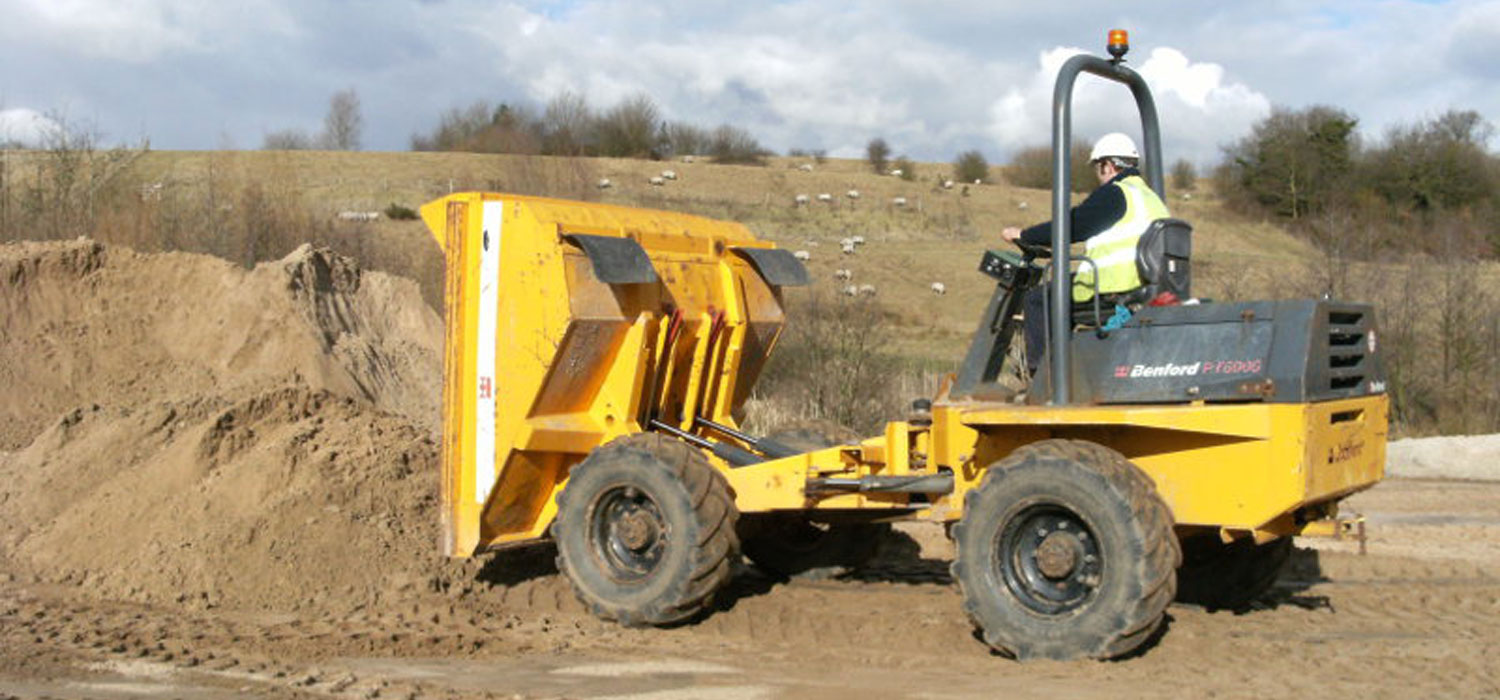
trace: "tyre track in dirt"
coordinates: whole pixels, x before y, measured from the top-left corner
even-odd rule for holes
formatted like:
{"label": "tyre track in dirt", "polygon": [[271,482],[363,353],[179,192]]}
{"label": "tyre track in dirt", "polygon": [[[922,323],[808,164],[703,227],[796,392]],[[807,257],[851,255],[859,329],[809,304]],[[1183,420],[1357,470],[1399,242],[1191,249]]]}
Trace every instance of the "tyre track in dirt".
{"label": "tyre track in dirt", "polygon": [[1369,697],[1477,697],[1500,690],[1493,663],[1500,620],[1500,582],[1479,568],[1457,569],[1449,563],[1323,555],[1319,565],[1358,576],[1313,581],[1287,576],[1255,610],[1237,615],[1181,606],[1170,608],[1170,632],[1142,655],[1123,663],[1070,662],[1019,665],[995,657],[970,636],[951,586],[924,582],[846,580],[776,583],[743,571],[722,608],[696,625],[664,630],[629,630],[589,618],[556,574],[446,595],[432,594],[390,610],[359,610],[316,618],[175,610],[143,605],[80,600],[69,588],[9,586],[0,606],[0,624],[31,636],[32,645],[69,648],[97,661],[143,661],[250,682],[285,692],[363,698],[371,689],[429,697],[490,697],[458,690],[442,679],[421,682],[350,669],[346,660],[363,658],[488,660],[536,655],[549,658],[596,655],[754,660],[762,672],[814,682],[814,669],[865,669],[848,685],[896,688],[941,681],[940,667],[963,676],[1068,688],[1083,697],[1119,682],[1166,696],[1178,693],[1277,696],[1333,685]]}

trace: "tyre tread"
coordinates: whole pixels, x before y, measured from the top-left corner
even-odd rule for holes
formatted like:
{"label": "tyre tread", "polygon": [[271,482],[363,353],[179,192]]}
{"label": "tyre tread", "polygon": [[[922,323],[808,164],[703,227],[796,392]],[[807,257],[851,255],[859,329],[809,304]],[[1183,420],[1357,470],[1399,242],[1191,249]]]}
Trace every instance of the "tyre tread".
{"label": "tyre tread", "polygon": [[[682,622],[707,609],[716,593],[727,583],[732,572],[732,561],[738,557],[739,544],[734,525],[738,517],[727,480],[697,449],[669,437],[654,433],[638,433],[620,437],[597,448],[574,468],[575,473],[615,461],[630,461],[635,468],[661,469],[683,486],[700,527],[689,570],[670,585],[669,590],[657,599],[639,608],[611,605],[588,594],[578,585],[571,573],[574,569],[563,547],[558,548],[557,567],[567,574],[575,596],[593,615],[628,626],[669,625]],[[570,528],[587,526],[558,518],[553,525],[555,538],[561,540]],[[558,512],[562,514],[573,496],[565,487],[558,497]]]}
{"label": "tyre tread", "polygon": [[[1036,655],[1064,659],[1079,655],[1108,660],[1131,652],[1151,637],[1164,619],[1165,611],[1176,594],[1176,571],[1182,555],[1174,532],[1172,514],[1147,475],[1118,452],[1093,442],[1052,439],[1025,445],[990,467],[978,487],[965,496],[965,512],[971,511],[987,488],[993,488],[1010,470],[1039,468],[1044,461],[1065,460],[1080,464],[1099,477],[1105,488],[1116,490],[1123,498],[1142,537],[1144,556],[1134,563],[1130,580],[1139,583],[1141,592],[1133,604],[1117,613],[1113,632],[1088,649],[1071,649],[1039,645],[1025,639],[1005,639],[1003,629],[987,629],[975,591],[968,590],[977,580],[971,576],[963,556],[955,557],[950,569],[964,599],[964,610],[990,646],[1021,659]],[[970,535],[966,517],[956,524],[952,533],[958,543]]]}

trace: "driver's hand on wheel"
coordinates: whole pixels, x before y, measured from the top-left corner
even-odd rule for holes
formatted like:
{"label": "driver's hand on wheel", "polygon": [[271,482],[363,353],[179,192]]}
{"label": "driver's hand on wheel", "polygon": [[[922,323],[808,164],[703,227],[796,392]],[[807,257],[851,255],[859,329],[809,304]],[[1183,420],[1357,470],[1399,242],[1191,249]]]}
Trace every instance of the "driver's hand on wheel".
{"label": "driver's hand on wheel", "polygon": [[1002,230],[1001,235],[1004,240],[1014,243],[1020,238],[1022,231],[1019,227],[1007,227]]}

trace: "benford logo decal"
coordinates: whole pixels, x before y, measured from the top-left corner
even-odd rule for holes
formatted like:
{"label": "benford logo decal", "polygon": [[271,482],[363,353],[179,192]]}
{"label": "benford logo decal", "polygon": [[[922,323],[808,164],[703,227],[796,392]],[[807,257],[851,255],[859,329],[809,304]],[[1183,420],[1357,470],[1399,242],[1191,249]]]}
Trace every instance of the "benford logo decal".
{"label": "benford logo decal", "polygon": [[1327,463],[1332,464],[1359,458],[1363,454],[1364,443],[1362,440],[1352,439],[1331,447],[1328,452]]}
{"label": "benford logo decal", "polygon": [[1138,364],[1130,365],[1117,365],[1114,370],[1114,378],[1125,378],[1187,377],[1202,374],[1240,374],[1261,372],[1262,368],[1262,360],[1213,360],[1202,362],[1180,364],[1170,363],[1151,365]]}
{"label": "benford logo decal", "polygon": [[1146,365],[1120,366],[1116,368],[1116,376],[1133,378],[1144,377],[1163,377],[1192,376],[1197,375],[1202,367],[1202,363],[1177,364],[1167,363],[1159,365]]}

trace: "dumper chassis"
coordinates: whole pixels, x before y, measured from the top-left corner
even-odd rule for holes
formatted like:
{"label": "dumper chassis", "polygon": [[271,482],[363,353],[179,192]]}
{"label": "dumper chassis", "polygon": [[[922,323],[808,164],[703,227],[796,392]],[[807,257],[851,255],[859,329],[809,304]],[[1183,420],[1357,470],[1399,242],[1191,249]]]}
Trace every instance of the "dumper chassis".
{"label": "dumper chassis", "polygon": [[[1137,651],[1158,629],[1174,597],[1220,609],[1242,607],[1269,588],[1290,550],[1291,536],[1342,534],[1356,521],[1338,516],[1338,501],[1382,478],[1388,413],[1372,308],[1317,299],[1141,307],[1121,327],[1103,330],[1102,309],[1070,309],[1068,271],[1068,158],[1072,81],[1085,72],[1128,86],[1141,112],[1146,179],[1163,193],[1156,109],[1143,79],[1123,63],[1124,37],[1111,34],[1111,59],[1076,55],[1060,71],[1054,103],[1054,260],[991,250],[979,267],[997,283],[962,365],[914,415],[867,439],[809,441],[790,435],[761,437],[741,432],[737,418],[784,325],[783,288],[809,282],[800,261],[736,224],[668,212],[493,193],[452,194],[421,209],[446,258],[442,506],[444,550],[453,557],[554,540],[560,569],[592,613],[630,626],[684,624],[708,613],[743,552],[771,573],[836,572],[857,564],[891,521],[925,521],[949,525],[956,549],[952,570],[966,613],[987,645],[1014,658],[1114,658]],[[1052,307],[1048,362],[1021,403],[999,382],[1015,333],[1021,293],[1046,283]],[[1164,220],[1142,278],[1188,295],[1188,225]]]}

